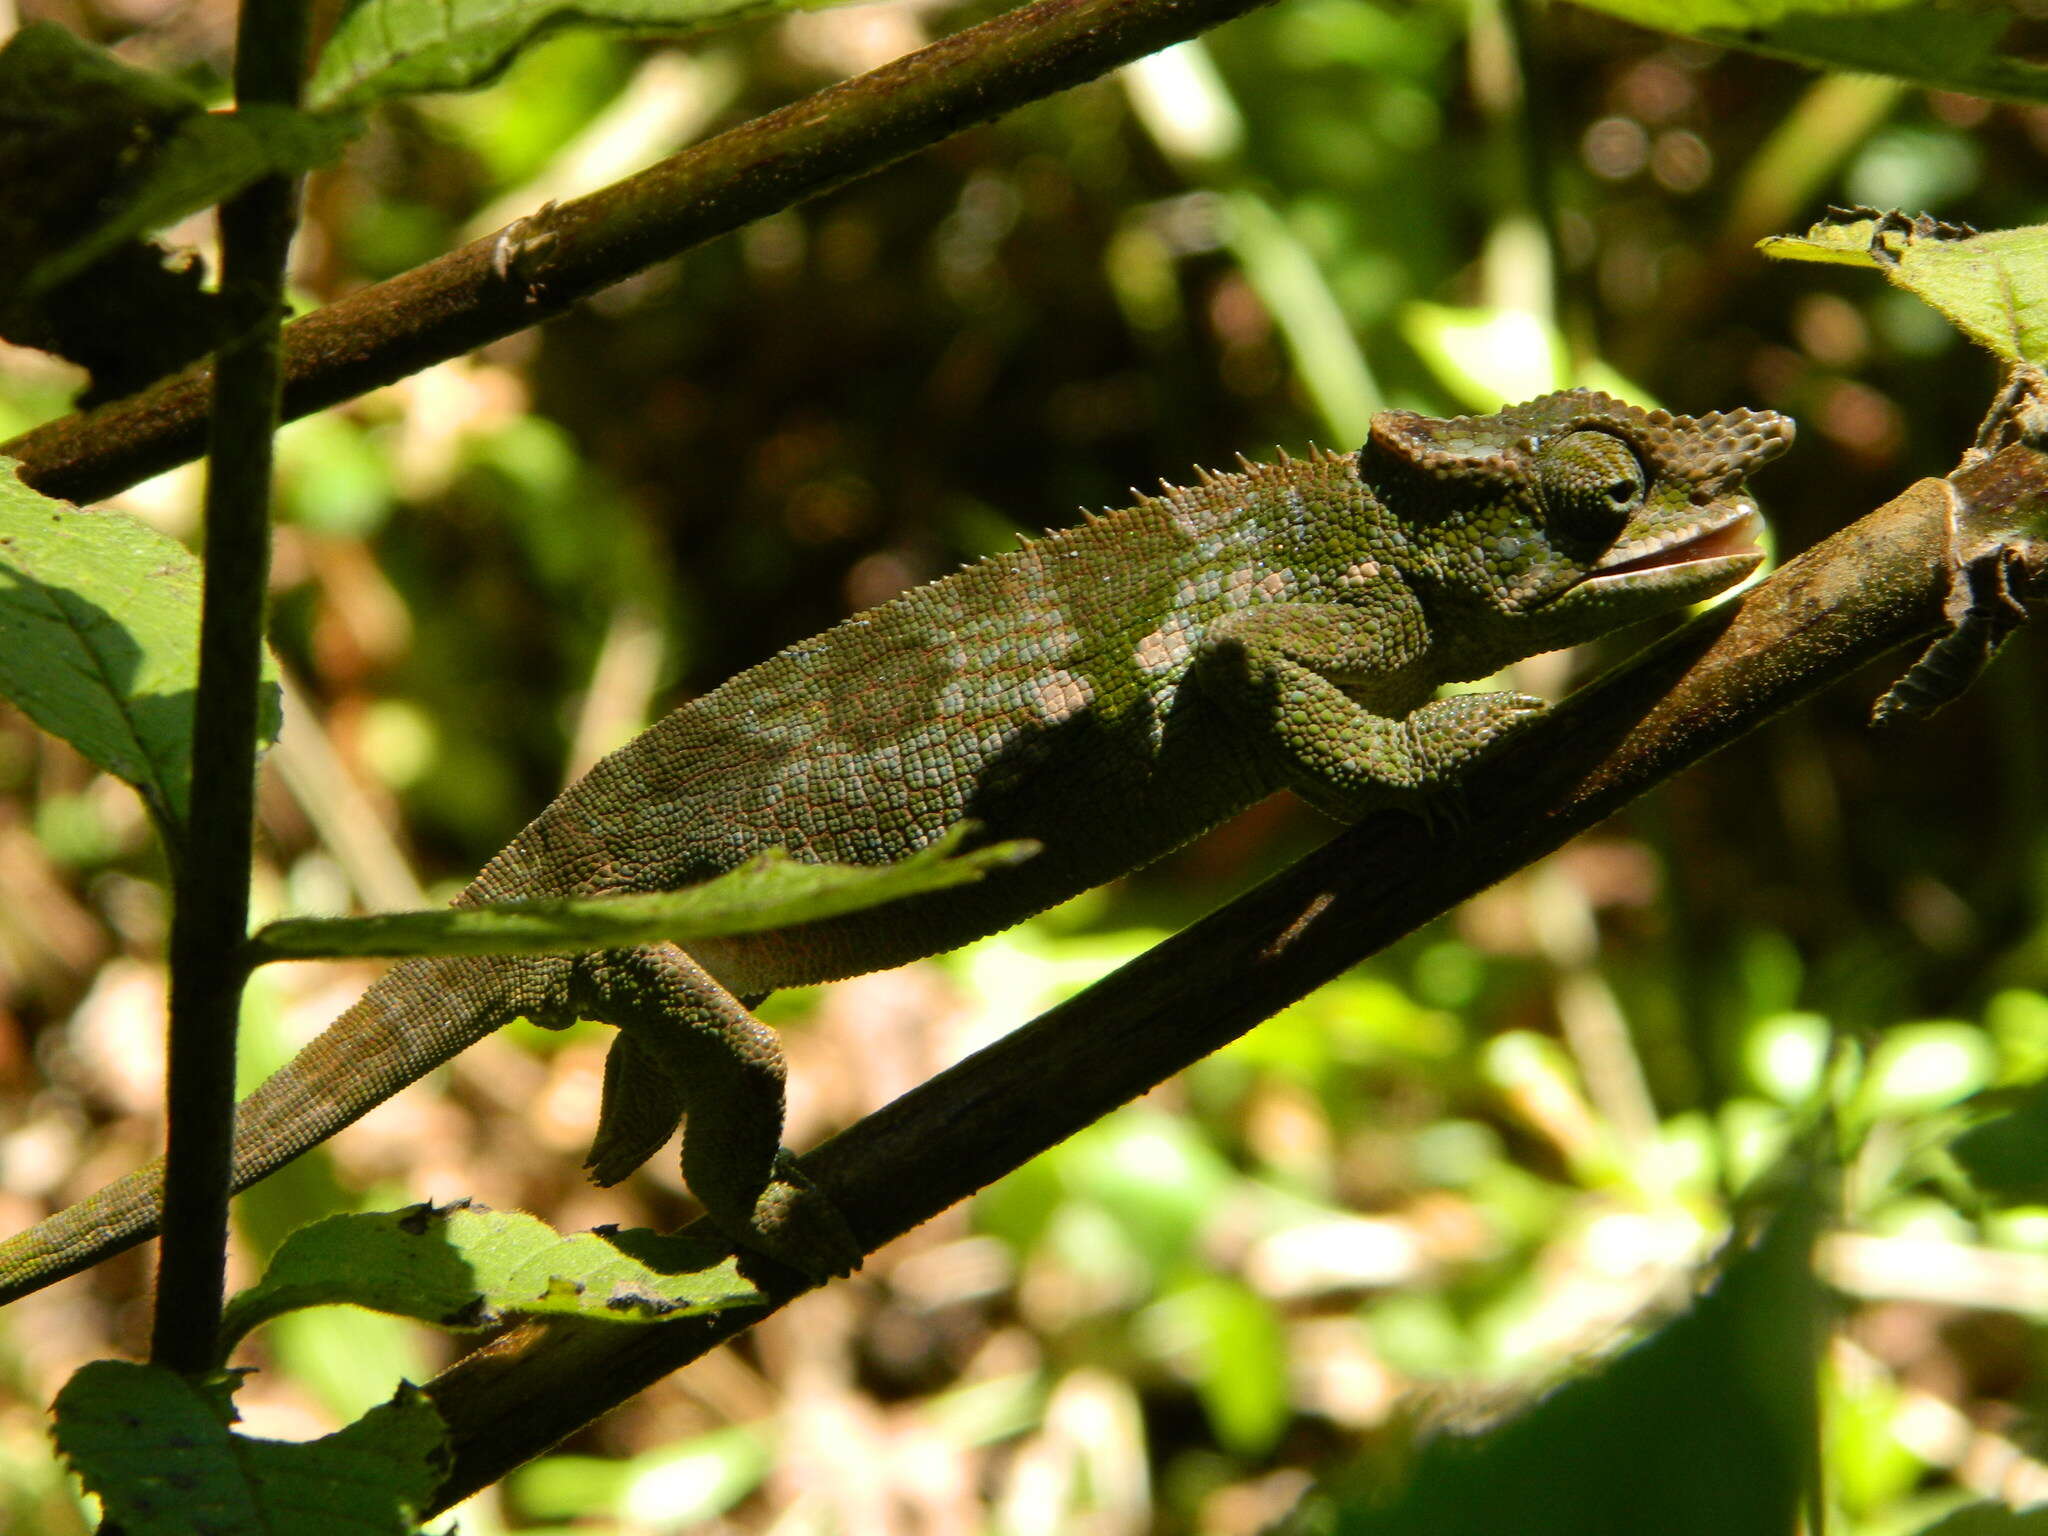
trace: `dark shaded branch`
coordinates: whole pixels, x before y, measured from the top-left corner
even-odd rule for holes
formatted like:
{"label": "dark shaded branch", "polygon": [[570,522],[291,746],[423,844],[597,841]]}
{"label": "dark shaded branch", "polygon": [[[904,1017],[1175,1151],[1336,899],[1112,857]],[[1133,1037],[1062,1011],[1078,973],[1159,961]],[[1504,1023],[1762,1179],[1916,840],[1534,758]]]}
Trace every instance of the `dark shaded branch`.
{"label": "dark shaded branch", "polygon": [[[286,328],[283,409],[287,420],[324,409],[552,317],[576,301],[668,257],[877,170],[968,127],[1080,83],[1255,8],[1266,0],[1037,0],[1029,4],[733,129],[607,188],[552,209],[299,319]],[[87,503],[199,455],[212,383],[211,367],[201,363],[136,395],[35,428],[0,447],[22,463],[21,478],[45,494]]]}
{"label": "dark shaded branch", "polygon": [[[223,340],[216,355],[220,383],[211,423],[204,531],[204,572],[190,818],[173,876],[164,1216],[151,1349],[152,1361],[193,1375],[212,1369],[221,1308],[233,1133],[236,1041],[253,840],[256,745],[270,551],[269,505],[279,393],[285,266],[295,224],[297,181],[272,176],[254,184],[221,207]],[[234,81],[238,102],[297,105],[308,42],[307,0],[242,0]]]}
{"label": "dark shaded branch", "polygon": [[[851,1127],[804,1160],[872,1248],[919,1224],[1232,1039],[1376,950],[1557,847],[1645,791],[1869,660],[1939,627],[1953,561],[1952,515],[1962,512],[1977,536],[2020,525],[2048,495],[2048,456],[2015,447],[1950,481],[1927,480],[1794,562],[1739,601],[1717,609],[1576,694],[1472,774],[1462,798],[1467,823],[1433,830],[1402,814],[1373,818],[1034,1021]],[[650,1327],[536,1323],[513,1331],[447,1370],[428,1388],[453,1428],[457,1460],[442,1503],[465,1496],[758,1319],[759,1309]],[[781,1272],[755,1276],[781,1303],[802,1292],[803,1282]],[[2025,552],[2037,578],[2045,561],[2035,546]]]}

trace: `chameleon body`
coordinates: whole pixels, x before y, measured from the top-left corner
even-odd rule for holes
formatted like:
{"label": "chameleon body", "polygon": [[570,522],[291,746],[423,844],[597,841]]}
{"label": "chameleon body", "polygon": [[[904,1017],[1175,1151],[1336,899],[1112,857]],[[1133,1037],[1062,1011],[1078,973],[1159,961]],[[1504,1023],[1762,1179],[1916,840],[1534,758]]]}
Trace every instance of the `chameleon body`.
{"label": "chameleon body", "polygon": [[[1761,410],[1682,418],[1573,390],[1485,416],[1443,420],[1383,411],[1361,450],[1211,473],[917,588],[775,656],[672,712],[563,792],[488,865],[457,902],[684,888],[776,847],[804,860],[873,864],[903,858],[967,819],[988,839],[1032,838],[1043,851],[976,884],[772,934],[557,957],[450,958],[403,962],[238,1109],[235,1187],[254,1182],[506,1021],[596,1018],[618,1025],[590,1169],[614,1182],[663,1145],[685,1112],[684,1177],[729,1239],[820,1276],[856,1267],[864,1249],[781,1148],[783,1061],[775,1038],[748,1010],[767,991],[885,968],[962,944],[1148,862],[1283,787],[1343,820],[1455,786],[1468,762],[1540,709],[1539,700],[1504,692],[1435,697],[1440,683],[1483,677],[1512,660],[1583,640],[1717,592],[1757,567],[1756,516],[1743,477],[1790,444],[1790,420]],[[0,1300],[31,1290],[155,1232],[161,1170],[154,1164],[0,1245]]]}

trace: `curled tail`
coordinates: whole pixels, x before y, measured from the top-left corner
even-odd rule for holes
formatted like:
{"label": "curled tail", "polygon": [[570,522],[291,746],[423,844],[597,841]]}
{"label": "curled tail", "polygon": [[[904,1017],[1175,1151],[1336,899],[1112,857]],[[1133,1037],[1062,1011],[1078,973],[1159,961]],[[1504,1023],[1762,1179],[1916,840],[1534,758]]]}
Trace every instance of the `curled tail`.
{"label": "curled tail", "polygon": [[[462,957],[408,961],[394,968],[334,1023],[238,1105],[232,1179],[236,1192],[258,1181],[514,1017],[556,1015],[568,961],[550,958]],[[93,1265],[158,1232],[162,1207],[162,1161],[158,1159],[0,1244],[0,1305]]]}

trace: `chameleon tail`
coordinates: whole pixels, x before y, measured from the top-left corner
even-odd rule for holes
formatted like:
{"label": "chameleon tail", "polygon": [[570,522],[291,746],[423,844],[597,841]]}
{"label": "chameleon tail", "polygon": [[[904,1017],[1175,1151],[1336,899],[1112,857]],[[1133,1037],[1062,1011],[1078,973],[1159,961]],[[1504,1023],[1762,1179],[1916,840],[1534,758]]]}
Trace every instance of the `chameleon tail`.
{"label": "chameleon tail", "polygon": [[[412,960],[395,967],[346,1012],[238,1106],[232,1181],[236,1192],[255,1183],[515,1016],[547,1013],[569,963],[563,959],[459,958]],[[162,1160],[158,1159],[0,1244],[0,1306],[95,1264],[158,1232],[162,1207]]]}

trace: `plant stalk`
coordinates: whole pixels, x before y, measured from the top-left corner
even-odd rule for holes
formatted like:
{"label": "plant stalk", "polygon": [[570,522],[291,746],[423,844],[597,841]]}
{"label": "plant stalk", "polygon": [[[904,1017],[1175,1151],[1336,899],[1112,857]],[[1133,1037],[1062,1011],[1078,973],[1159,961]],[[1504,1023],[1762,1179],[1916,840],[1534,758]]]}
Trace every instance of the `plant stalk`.
{"label": "plant stalk", "polygon": [[[295,177],[259,180],[220,209],[224,338],[215,356],[205,513],[203,594],[189,826],[174,856],[165,1210],[151,1348],[152,1361],[193,1375],[212,1369],[221,1308],[234,1115],[235,1039],[245,961],[264,618],[270,556],[269,500],[280,391],[285,268],[299,190]],[[238,23],[236,102],[298,105],[309,25],[306,0],[244,0]]]}

